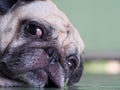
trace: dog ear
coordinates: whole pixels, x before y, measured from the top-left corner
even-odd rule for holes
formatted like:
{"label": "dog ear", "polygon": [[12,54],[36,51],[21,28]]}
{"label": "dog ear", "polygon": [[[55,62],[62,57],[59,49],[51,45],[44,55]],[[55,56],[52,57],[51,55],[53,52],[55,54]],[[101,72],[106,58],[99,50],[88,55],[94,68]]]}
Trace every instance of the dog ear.
{"label": "dog ear", "polygon": [[73,85],[73,84],[78,82],[80,79],[82,75],[83,71],[83,63],[82,58],[81,56],[80,64],[78,68],[74,71],[68,82],[68,85]]}
{"label": "dog ear", "polygon": [[8,12],[16,3],[18,0],[0,0],[0,14],[4,14]]}

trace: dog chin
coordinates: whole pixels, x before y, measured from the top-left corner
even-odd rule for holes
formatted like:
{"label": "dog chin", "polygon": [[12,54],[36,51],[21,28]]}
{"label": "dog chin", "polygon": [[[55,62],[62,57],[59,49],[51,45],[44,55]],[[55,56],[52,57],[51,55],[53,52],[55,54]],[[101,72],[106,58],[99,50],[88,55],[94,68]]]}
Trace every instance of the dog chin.
{"label": "dog chin", "polygon": [[65,77],[65,75],[61,66],[59,63],[55,63],[57,64],[53,64],[49,65],[46,69],[39,69],[31,71],[28,71],[18,75],[14,76],[14,80],[13,78],[6,77],[4,76],[0,78],[0,82],[1,86],[6,87],[15,87],[13,86],[17,87],[15,86],[20,87],[18,86],[22,87],[20,86],[25,87],[27,86],[32,87],[54,87],[59,88],[64,87]]}

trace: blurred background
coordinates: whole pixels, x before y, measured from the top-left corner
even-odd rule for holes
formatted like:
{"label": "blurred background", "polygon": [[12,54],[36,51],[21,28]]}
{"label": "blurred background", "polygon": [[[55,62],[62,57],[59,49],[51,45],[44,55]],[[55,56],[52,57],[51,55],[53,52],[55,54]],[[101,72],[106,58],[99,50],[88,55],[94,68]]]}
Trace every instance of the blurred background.
{"label": "blurred background", "polygon": [[81,36],[84,41],[85,45],[85,59],[84,64],[85,68],[84,73],[91,74],[104,74],[119,75],[120,73],[120,31],[120,0],[63,0],[53,0],[57,5],[68,17],[72,23],[79,31]]}

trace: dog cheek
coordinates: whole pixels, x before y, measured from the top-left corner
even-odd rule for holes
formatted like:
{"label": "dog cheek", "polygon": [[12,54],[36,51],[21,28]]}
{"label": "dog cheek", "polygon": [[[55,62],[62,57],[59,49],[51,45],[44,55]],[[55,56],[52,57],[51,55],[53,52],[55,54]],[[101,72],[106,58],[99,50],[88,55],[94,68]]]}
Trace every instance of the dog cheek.
{"label": "dog cheek", "polygon": [[44,70],[40,69],[41,70],[37,69],[39,70],[35,70],[31,72],[31,71],[26,72],[21,74],[16,77],[16,79],[18,79],[25,82],[27,85],[31,86],[40,87],[44,87],[48,80],[48,76],[46,72]]}
{"label": "dog cheek", "polygon": [[15,53],[15,51],[12,56],[15,56],[10,58],[12,59],[10,61],[8,60],[7,59],[6,63],[8,67],[11,71],[20,73],[24,71],[33,70],[39,68],[43,68],[47,66],[49,61],[48,59],[48,55],[43,51],[45,50],[39,49],[32,50],[32,48],[28,48],[28,49],[23,50],[20,52]]}

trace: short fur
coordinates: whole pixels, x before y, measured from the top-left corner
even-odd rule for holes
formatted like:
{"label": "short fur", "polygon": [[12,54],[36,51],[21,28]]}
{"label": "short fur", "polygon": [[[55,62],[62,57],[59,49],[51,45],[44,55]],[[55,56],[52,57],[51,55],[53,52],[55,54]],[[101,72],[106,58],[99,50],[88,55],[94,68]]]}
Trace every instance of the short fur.
{"label": "short fur", "polygon": [[66,82],[68,85],[72,85],[75,83],[79,81],[83,71],[83,66],[82,62],[83,62],[81,57],[84,49],[84,44],[78,32],[70,22],[66,16],[55,6],[51,0],[1,0],[0,3],[0,57],[0,86],[23,86],[44,87],[63,87]]}

